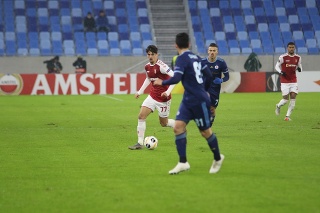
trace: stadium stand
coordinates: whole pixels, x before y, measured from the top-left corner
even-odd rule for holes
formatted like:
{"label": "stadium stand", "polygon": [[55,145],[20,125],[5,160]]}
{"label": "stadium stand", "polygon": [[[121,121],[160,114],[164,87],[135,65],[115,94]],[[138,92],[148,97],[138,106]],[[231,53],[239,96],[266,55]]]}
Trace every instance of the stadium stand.
{"label": "stadium stand", "polygon": [[[258,0],[223,0],[219,1],[201,0],[188,0],[188,4],[191,17],[193,31],[199,53],[206,54],[206,48],[210,43],[209,41],[216,40],[219,46],[220,54],[240,54],[238,53],[249,54],[253,51],[258,54],[277,54],[285,52],[285,45],[290,41],[295,42],[297,47],[297,53],[302,54],[318,54],[320,46],[319,40],[320,24],[320,18],[319,14],[320,4],[320,0],[310,0],[306,1],[300,0],[266,0],[262,1]],[[208,28],[210,32],[212,27],[215,36],[206,36]],[[203,16],[207,16],[211,18],[204,21]],[[205,43],[205,47],[201,46]],[[201,21],[199,19],[200,15]]]}
{"label": "stadium stand", "polygon": [[[119,0],[115,1],[97,0],[10,0],[0,1],[0,56],[28,55],[33,56],[63,55],[72,56],[79,54],[93,56],[101,55],[105,56],[110,55],[142,55],[143,44],[153,42],[153,38],[148,15],[147,5],[145,0]],[[105,10],[110,25],[110,29],[109,33],[102,32],[92,33],[83,33],[83,19],[88,12],[92,12],[96,17],[100,10]],[[133,32],[139,34],[131,36]]]}
{"label": "stadium stand", "polygon": [[[104,56],[113,55],[143,55],[146,46],[154,43],[152,24],[150,18],[146,0],[34,0],[1,0],[0,5],[0,56],[28,55],[33,56],[66,55],[70,56],[79,54],[93,56],[100,55]],[[286,44],[290,41],[295,41],[298,54],[320,54],[320,18],[319,14],[320,0],[227,0],[216,1],[206,0],[187,0],[191,19],[190,20],[198,53],[205,54],[207,46],[212,42],[218,43],[221,54],[249,54],[253,51],[259,54],[277,54],[284,52]],[[110,26],[110,32],[84,33],[82,22],[87,12],[91,12],[96,16],[101,9],[105,10]]]}

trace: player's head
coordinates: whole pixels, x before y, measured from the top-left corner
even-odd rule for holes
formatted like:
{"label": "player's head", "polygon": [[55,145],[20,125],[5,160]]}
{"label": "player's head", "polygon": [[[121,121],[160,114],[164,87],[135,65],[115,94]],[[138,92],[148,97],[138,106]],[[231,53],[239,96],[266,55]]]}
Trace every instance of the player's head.
{"label": "player's head", "polygon": [[218,54],[218,45],[215,43],[211,43],[208,48],[208,58],[213,61],[215,60]]}
{"label": "player's head", "polygon": [[293,42],[289,42],[287,45],[287,51],[289,55],[293,55],[295,51],[295,43]]}
{"label": "player's head", "polygon": [[146,49],[147,56],[149,60],[149,61],[151,64],[155,64],[157,62],[158,58],[158,48],[154,45],[149,45]]}
{"label": "player's head", "polygon": [[177,48],[182,49],[189,48],[189,36],[188,34],[183,32],[184,33],[180,33],[176,35],[175,41]]}

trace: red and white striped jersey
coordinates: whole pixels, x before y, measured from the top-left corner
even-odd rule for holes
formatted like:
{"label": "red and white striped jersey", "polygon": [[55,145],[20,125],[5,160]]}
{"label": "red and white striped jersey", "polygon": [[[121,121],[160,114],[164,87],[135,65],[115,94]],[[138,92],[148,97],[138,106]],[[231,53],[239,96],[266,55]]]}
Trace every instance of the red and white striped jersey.
{"label": "red and white striped jersey", "polygon": [[287,53],[280,55],[277,65],[278,64],[279,64],[281,71],[285,73],[285,75],[281,75],[280,80],[281,83],[295,83],[297,82],[296,71],[299,65],[301,68],[301,58],[298,54],[290,55]]}
{"label": "red and white striped jersey", "polygon": [[161,97],[161,94],[166,91],[169,87],[169,85],[157,86],[153,85],[153,81],[157,78],[164,80],[168,79],[173,76],[168,75],[174,72],[170,72],[171,70],[171,68],[161,60],[159,60],[153,65],[149,63],[145,65],[145,69],[147,77],[148,77],[151,82],[150,95],[154,100],[161,102],[166,102],[171,99],[171,94],[166,98]]}

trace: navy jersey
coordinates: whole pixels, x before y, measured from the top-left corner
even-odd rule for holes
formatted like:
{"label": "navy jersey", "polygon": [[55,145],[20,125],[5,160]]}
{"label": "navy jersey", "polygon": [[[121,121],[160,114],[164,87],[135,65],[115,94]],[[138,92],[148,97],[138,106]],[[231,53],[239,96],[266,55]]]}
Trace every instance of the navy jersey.
{"label": "navy jersey", "polygon": [[186,51],[177,58],[174,72],[178,72],[182,74],[181,82],[185,90],[182,102],[183,102],[187,105],[196,105],[200,103],[210,101],[207,93],[205,89],[204,80],[202,71],[206,68],[201,66],[201,58],[190,51]]}
{"label": "navy jersey", "polygon": [[[229,78],[229,73],[228,68],[226,63],[222,58],[218,57],[217,57],[215,62],[210,62],[207,57],[202,59],[202,63],[207,65],[210,70],[212,74],[213,79],[218,78],[222,78],[222,72],[224,75],[223,82],[227,81]],[[215,84],[212,82],[210,87],[208,91],[211,94],[217,96],[219,96],[221,88],[221,84]]]}
{"label": "navy jersey", "polygon": [[204,81],[203,76],[211,82],[212,78],[210,71],[206,65],[202,66],[201,58],[188,50],[184,52],[178,56],[174,70],[174,76],[169,79],[162,82],[162,85],[176,84],[181,80],[182,84],[184,87],[184,93],[183,98],[176,116],[176,120],[181,120],[187,123],[191,120],[194,120],[200,130],[204,130],[210,128],[211,124],[212,118],[210,110],[210,99],[206,91],[205,86],[206,82]]}

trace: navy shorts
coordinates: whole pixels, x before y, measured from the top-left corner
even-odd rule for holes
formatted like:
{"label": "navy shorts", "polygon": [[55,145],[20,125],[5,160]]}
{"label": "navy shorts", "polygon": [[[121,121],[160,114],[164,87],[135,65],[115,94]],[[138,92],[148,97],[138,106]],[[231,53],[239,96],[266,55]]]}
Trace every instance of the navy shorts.
{"label": "navy shorts", "polygon": [[209,104],[205,102],[203,102],[200,104],[196,105],[188,106],[182,102],[176,115],[176,120],[180,120],[183,121],[188,124],[189,120],[194,120],[199,130],[205,130],[211,127],[211,122],[212,118]]}

